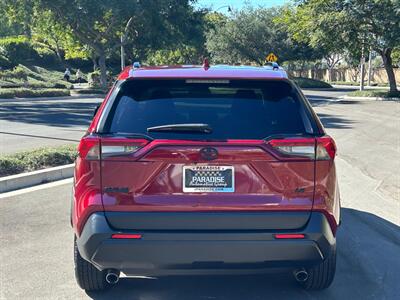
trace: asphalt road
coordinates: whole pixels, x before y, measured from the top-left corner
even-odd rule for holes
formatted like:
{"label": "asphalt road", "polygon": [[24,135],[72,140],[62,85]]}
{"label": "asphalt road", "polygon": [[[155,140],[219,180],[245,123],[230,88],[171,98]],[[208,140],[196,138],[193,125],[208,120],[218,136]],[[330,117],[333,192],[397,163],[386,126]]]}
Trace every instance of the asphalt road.
{"label": "asphalt road", "polygon": [[89,124],[95,108],[102,100],[101,98],[69,97],[41,100],[34,99],[32,100],[26,100],[0,101],[0,155],[23,150],[34,149],[40,147],[74,143],[77,144],[87,128]]}
{"label": "asphalt road", "polygon": [[299,288],[289,274],[271,274],[264,276],[174,277],[159,279],[122,279],[120,283],[105,293],[86,293],[79,289],[74,280],[72,254],[73,233],[69,226],[69,209],[72,183],[53,184],[11,195],[0,196],[0,299],[138,299],[142,300],[197,299],[341,299],[400,299],[400,182],[400,103],[368,101],[337,101],[336,96],[327,92],[306,92],[311,95],[312,103],[328,131],[336,140],[339,149],[337,163],[342,199],[343,222],[338,234],[338,257],[337,274],[333,284],[328,290],[320,292],[306,292]]}
{"label": "asphalt road", "polygon": [[[103,100],[100,98],[70,97],[42,100],[34,99],[4,101],[0,100],[0,155],[47,146],[52,146],[64,144],[78,143],[87,128],[96,105]],[[317,103],[331,101],[335,101],[336,97],[344,95],[348,90],[342,89],[336,89],[330,92],[322,91],[306,91]]]}

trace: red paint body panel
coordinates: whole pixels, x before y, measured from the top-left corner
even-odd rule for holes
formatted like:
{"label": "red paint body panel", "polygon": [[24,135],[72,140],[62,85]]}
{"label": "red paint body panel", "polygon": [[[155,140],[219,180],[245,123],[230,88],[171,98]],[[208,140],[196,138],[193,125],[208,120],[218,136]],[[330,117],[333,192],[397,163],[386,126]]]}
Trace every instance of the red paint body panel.
{"label": "red paint body panel", "polygon": [[340,197],[337,180],[336,170],[335,166],[334,161],[316,161],[316,180],[314,201],[313,210],[324,212],[327,217],[335,234],[335,232],[339,224],[340,218]]}
{"label": "red paint body panel", "polygon": [[103,211],[101,184],[101,180],[100,161],[89,161],[78,157],[75,164],[74,183],[74,201],[72,207],[72,223],[76,234],[79,235],[87,219],[93,212],[99,211]]}
{"label": "red paint body panel", "polygon": [[[222,142],[208,142],[177,140],[154,140],[132,154],[105,158],[101,160],[89,160],[79,157],[76,162],[74,190],[74,201],[72,209],[72,221],[76,234],[79,235],[88,217],[95,211],[113,212],[111,211],[136,212],[171,211],[175,212],[252,211],[321,211],[326,215],[334,234],[340,219],[340,202],[334,160],[320,161],[296,157],[282,157],[263,140],[230,140]],[[228,67],[212,66],[208,69],[196,66],[176,67],[141,68],[133,70],[129,66],[120,74],[119,80],[142,78],[187,78],[262,79],[287,79],[284,72],[257,67]],[[184,193],[182,189],[183,184],[182,175],[183,166],[198,164],[233,166],[235,171],[235,193]],[[106,97],[89,127],[88,134],[95,134],[98,123],[113,90],[112,88]],[[209,162],[202,160],[199,154],[200,149],[207,146],[218,149],[218,159]],[[109,192],[106,188],[121,188],[127,192]],[[117,144],[130,143],[129,139],[120,138]],[[113,143],[112,139],[101,140],[105,144]]]}
{"label": "red paint body panel", "polygon": [[[174,145],[174,141],[167,146],[167,141],[154,141],[129,157],[107,158],[102,160],[102,188],[113,187],[129,188],[126,193],[103,193],[103,202],[105,211],[143,212],[148,211],[172,211],[176,212],[199,211],[205,212],[224,211],[279,211],[286,210],[311,212],[313,203],[314,185],[314,162],[308,159],[295,161],[279,161],[269,150],[269,146],[263,141],[240,141],[221,143],[194,142],[180,141],[180,145]],[[235,193],[183,193],[183,167],[188,165],[210,165],[233,166],[235,171]],[[198,152],[206,145],[211,145],[217,149],[219,154],[218,159],[211,162],[203,161]],[[297,187],[302,187],[302,191],[296,191]]]}

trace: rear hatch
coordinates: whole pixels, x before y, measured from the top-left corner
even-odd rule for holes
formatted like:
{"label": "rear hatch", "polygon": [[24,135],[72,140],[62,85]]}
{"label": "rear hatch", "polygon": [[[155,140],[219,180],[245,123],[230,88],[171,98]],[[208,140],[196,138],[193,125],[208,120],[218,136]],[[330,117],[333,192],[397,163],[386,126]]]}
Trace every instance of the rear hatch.
{"label": "rear hatch", "polygon": [[307,223],[313,203],[315,167],[316,129],[310,113],[295,89],[286,81],[212,80],[141,80],[135,79],[123,83],[110,108],[100,135],[101,145],[101,174],[104,208],[109,224],[117,229],[156,230],[243,230],[298,229]]}

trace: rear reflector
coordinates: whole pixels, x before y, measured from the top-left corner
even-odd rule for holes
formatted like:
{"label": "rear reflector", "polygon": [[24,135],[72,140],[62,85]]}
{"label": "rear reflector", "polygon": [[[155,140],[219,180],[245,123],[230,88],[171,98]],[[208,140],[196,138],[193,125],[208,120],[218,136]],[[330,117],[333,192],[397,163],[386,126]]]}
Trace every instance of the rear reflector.
{"label": "rear reflector", "polygon": [[140,234],[113,234],[112,237],[114,239],[141,239],[142,237],[142,235]]}
{"label": "rear reflector", "polygon": [[304,239],[305,237],[305,235],[303,234],[276,234],[273,236],[277,239]]}

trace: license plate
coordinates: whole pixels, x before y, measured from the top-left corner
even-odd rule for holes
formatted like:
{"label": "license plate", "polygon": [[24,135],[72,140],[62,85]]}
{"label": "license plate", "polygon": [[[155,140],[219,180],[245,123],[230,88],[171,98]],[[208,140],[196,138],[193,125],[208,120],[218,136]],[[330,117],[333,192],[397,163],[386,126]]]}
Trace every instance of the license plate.
{"label": "license plate", "polygon": [[234,166],[183,166],[183,192],[234,192]]}

